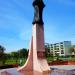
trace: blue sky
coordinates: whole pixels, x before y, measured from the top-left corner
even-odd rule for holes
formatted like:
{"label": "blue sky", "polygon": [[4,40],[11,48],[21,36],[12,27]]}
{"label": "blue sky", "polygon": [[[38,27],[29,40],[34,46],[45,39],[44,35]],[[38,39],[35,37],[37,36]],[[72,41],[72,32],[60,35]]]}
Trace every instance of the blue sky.
{"label": "blue sky", "polygon": [[[0,45],[2,45],[6,48],[6,52],[16,51],[21,48],[29,48],[29,43],[31,38],[32,32],[32,23],[33,19],[34,9],[32,6],[32,4],[33,0],[0,0]],[[44,25],[45,38],[45,42],[49,43],[53,43],[63,41],[69,40],[67,41],[72,41],[73,45],[75,42],[75,0],[44,0],[44,2],[46,6],[44,9],[43,15]]]}

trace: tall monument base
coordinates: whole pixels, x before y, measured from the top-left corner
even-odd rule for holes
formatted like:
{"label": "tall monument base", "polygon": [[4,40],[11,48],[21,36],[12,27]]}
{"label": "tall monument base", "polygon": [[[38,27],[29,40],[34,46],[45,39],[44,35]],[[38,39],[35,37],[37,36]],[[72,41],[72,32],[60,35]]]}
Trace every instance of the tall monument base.
{"label": "tall monument base", "polygon": [[50,71],[47,61],[45,58],[45,54],[44,43],[44,35],[43,26],[41,25],[36,24],[34,25],[33,26],[33,32],[32,39],[30,45],[29,53],[28,58],[25,64],[25,65],[18,69],[18,71],[22,73],[24,75],[49,75],[49,71]]}

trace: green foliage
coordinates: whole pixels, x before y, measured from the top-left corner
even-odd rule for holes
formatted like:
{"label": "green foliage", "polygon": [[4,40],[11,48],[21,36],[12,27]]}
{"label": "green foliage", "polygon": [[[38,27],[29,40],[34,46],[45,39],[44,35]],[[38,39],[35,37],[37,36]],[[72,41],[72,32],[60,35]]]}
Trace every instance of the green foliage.
{"label": "green foliage", "polygon": [[0,53],[3,53],[5,49],[1,44],[0,47]]}
{"label": "green foliage", "polygon": [[17,53],[19,52],[11,52],[11,55],[12,57],[17,59],[19,54]]}
{"label": "green foliage", "polygon": [[5,48],[4,47],[0,45],[0,58],[3,57]]}
{"label": "green foliage", "polygon": [[46,45],[45,46],[45,54],[46,58],[50,56],[51,55],[50,52],[50,47]]}
{"label": "green foliage", "polygon": [[74,45],[70,47],[69,50],[72,54],[73,51],[75,54],[75,45]]}
{"label": "green foliage", "polygon": [[[20,66],[20,59],[17,60],[17,63],[16,63],[16,59],[12,60],[14,59],[7,59],[5,64],[9,65],[13,64],[17,64]],[[21,66],[25,64],[26,60],[27,59],[23,58],[23,62],[22,62]]]}
{"label": "green foliage", "polygon": [[28,50],[24,48],[23,48],[18,51],[20,59],[21,58],[27,58],[28,56]]}
{"label": "green foliage", "polygon": [[5,64],[6,58],[6,54],[4,53],[5,49],[4,47],[0,45],[0,64]]}
{"label": "green foliage", "polygon": [[20,59],[22,59],[22,63],[21,66],[24,64],[28,56],[28,50],[24,48],[23,48],[18,51],[13,52],[9,53],[4,53],[5,48],[2,46],[1,47],[3,48],[0,48],[1,52],[0,53],[0,66],[5,64],[9,65],[14,64],[20,64]]}
{"label": "green foliage", "polygon": [[18,52],[11,52],[11,57],[14,61],[15,59],[17,64],[19,56]]}

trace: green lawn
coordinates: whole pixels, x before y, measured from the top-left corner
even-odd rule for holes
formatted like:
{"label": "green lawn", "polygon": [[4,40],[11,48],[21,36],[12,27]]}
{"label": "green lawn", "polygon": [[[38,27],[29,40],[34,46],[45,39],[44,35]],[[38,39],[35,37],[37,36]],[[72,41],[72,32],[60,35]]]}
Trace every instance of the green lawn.
{"label": "green lawn", "polygon": [[[59,58],[55,57],[47,57],[47,61],[50,62],[55,60],[55,59],[59,60],[68,61],[75,61],[75,57],[57,57]],[[20,59],[17,60],[17,63],[15,59],[10,59],[6,60],[5,64],[9,65],[12,64],[17,64],[21,66],[24,65],[25,61],[26,63],[26,59],[22,58],[22,64],[20,64]],[[0,65],[1,66],[2,66],[1,62]]]}
{"label": "green lawn", "polygon": [[[17,63],[15,59],[9,59],[5,61],[5,64],[9,65],[13,64],[17,64],[20,65],[20,58],[19,60],[18,58]],[[22,59],[22,64],[21,65],[23,65],[26,61],[26,59]],[[1,67],[3,65],[1,64],[0,64]]]}
{"label": "green lawn", "polygon": [[64,61],[75,61],[75,57],[65,57],[67,58],[63,57],[65,58],[60,57],[58,58]]}
{"label": "green lawn", "polygon": [[75,61],[75,57],[47,57],[47,61],[50,62],[56,60],[68,61]]}

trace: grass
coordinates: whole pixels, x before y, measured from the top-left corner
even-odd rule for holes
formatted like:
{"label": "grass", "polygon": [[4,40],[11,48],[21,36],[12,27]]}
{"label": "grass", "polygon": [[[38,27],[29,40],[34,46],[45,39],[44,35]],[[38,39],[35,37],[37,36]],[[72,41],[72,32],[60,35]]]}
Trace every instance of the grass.
{"label": "grass", "polygon": [[[6,60],[5,64],[9,65],[13,64],[17,64],[21,66],[24,65],[25,61],[26,63],[26,59],[22,58],[22,64],[20,64],[20,60],[19,58],[16,63],[16,60],[17,59],[10,59]],[[59,60],[68,61],[75,61],[75,57],[58,57]],[[47,61],[50,62],[55,60],[53,59],[57,59],[57,57],[47,57]],[[3,65],[1,64],[0,64],[1,67]]]}
{"label": "grass", "polygon": [[58,58],[64,61],[75,61],[75,57],[65,57],[67,58],[63,57],[60,57]]}
{"label": "grass", "polygon": [[50,62],[56,60],[68,61],[75,61],[75,55],[74,57],[68,56],[70,57],[47,57],[47,61]]}
{"label": "grass", "polygon": [[[17,59],[9,59],[5,61],[5,64],[10,65],[15,64],[21,65],[20,64],[20,60],[19,58],[16,63],[16,60]],[[25,60],[23,57],[21,66],[26,62],[26,58]],[[0,66],[4,65],[4,64],[0,64]]]}

